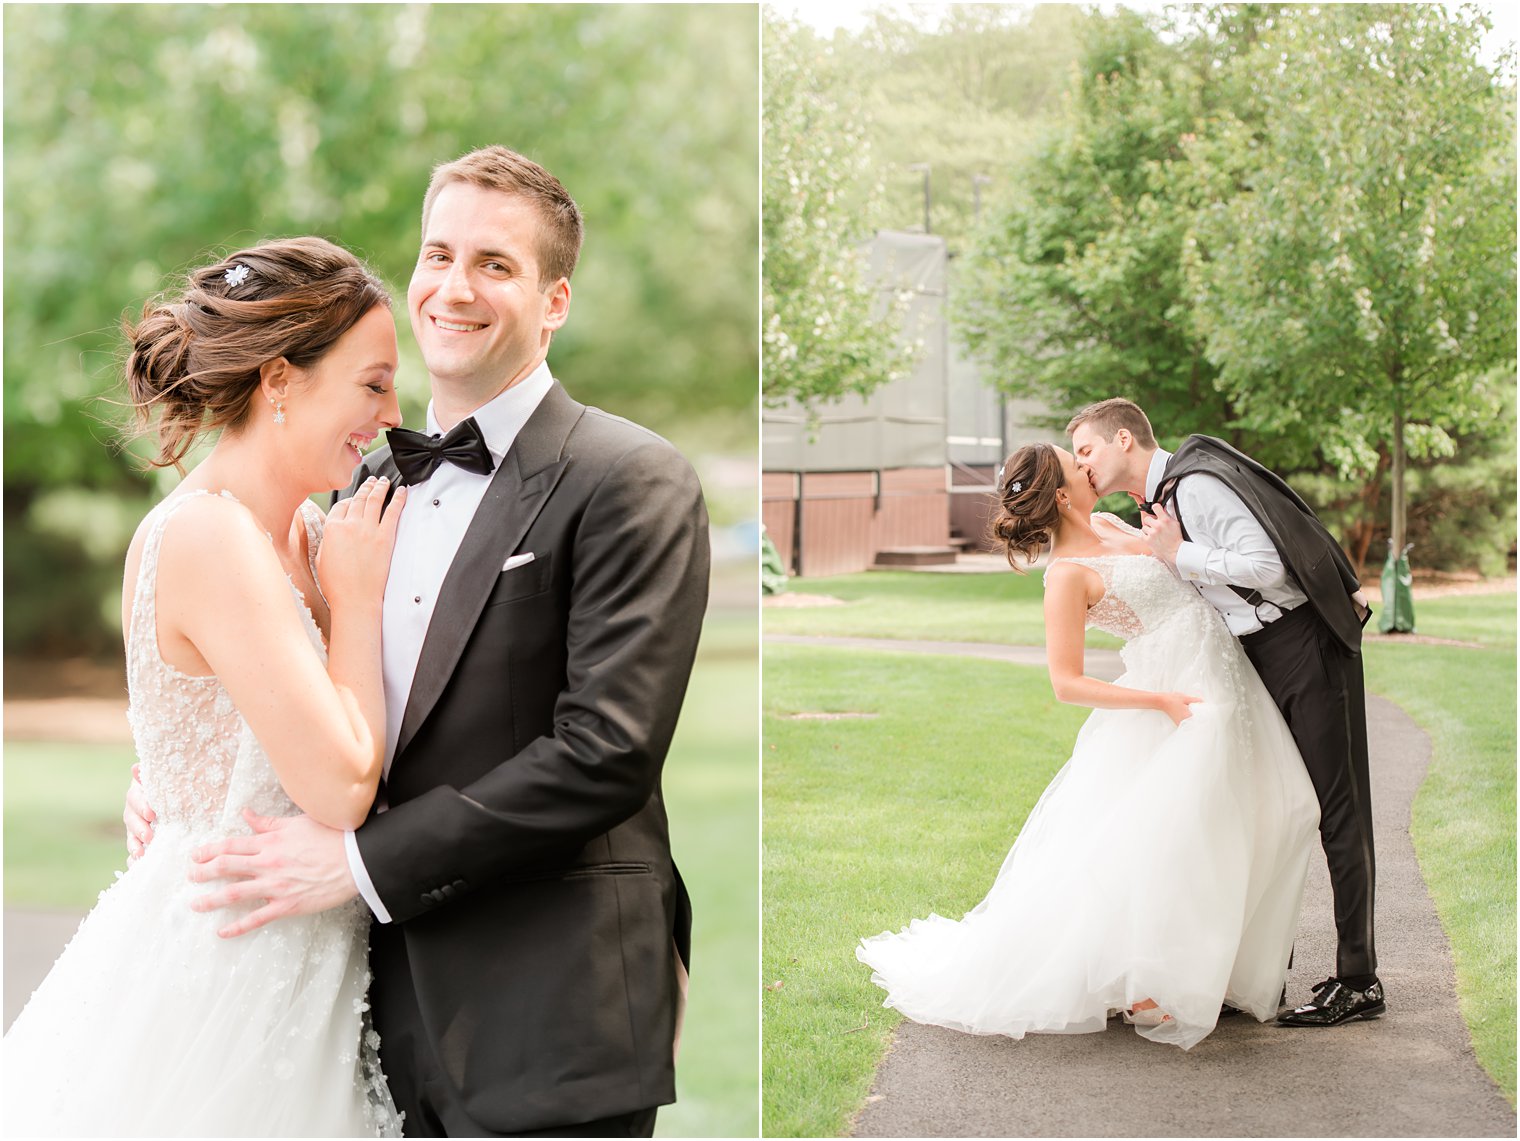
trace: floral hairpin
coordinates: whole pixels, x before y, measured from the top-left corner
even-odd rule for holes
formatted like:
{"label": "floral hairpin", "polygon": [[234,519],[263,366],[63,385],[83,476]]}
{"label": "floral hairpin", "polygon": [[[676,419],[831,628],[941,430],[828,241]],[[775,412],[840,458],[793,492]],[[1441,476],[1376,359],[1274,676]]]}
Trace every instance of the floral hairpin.
{"label": "floral hairpin", "polygon": [[250,269],[246,265],[237,264],[227,270],[224,275],[224,279],[228,287],[236,287],[242,284],[250,275]]}
{"label": "floral hairpin", "polygon": [[1008,492],[1011,494],[1015,494],[1021,492],[1023,488],[1021,481],[1014,481],[1008,485]]}

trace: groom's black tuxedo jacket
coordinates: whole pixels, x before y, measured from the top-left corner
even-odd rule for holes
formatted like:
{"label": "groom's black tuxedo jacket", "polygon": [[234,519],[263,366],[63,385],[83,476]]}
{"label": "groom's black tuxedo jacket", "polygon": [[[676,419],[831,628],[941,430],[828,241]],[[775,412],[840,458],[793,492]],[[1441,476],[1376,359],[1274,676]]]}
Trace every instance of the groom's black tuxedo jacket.
{"label": "groom's black tuxedo jacket", "polygon": [[1232,490],[1266,531],[1283,562],[1327,628],[1352,656],[1360,654],[1362,617],[1350,596],[1361,587],[1357,575],[1339,544],[1304,501],[1279,476],[1219,438],[1198,434],[1186,438],[1166,465],[1153,497],[1155,502],[1174,501],[1176,484],[1190,473],[1210,474]]}
{"label": "groom's black tuxedo jacket", "polygon": [[[504,1133],[592,1120],[674,1101],[672,1041],[677,1005],[672,943],[689,964],[690,906],[671,857],[660,776],[692,666],[706,602],[709,562],[706,510],[693,469],[670,444],[640,426],[575,402],[556,382],[528,421],[495,474],[445,578],[421,653],[384,792],[389,810],[373,814],[355,835],[365,867],[394,922],[375,936],[374,954],[404,955],[421,1023],[406,1032],[430,1045],[458,1105],[483,1129]],[[374,473],[398,478],[386,447],[368,455],[352,486]],[[375,1017],[387,1070],[388,999],[377,989]],[[503,572],[508,557],[532,552],[532,561]],[[406,509],[428,509],[420,495]]]}

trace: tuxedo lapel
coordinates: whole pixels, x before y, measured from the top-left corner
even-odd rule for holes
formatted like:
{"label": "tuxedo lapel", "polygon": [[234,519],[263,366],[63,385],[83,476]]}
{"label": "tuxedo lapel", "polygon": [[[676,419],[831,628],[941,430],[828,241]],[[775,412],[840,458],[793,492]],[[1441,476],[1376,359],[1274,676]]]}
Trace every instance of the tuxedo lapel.
{"label": "tuxedo lapel", "polygon": [[585,409],[555,382],[519,434],[492,479],[444,579],[422,647],[397,740],[396,757],[400,756],[438,701],[455,668],[506,559],[515,552],[562,476],[569,459],[563,455],[565,440]]}
{"label": "tuxedo lapel", "polygon": [[356,472],[348,490],[342,493],[343,497],[351,495],[356,487],[370,477],[384,477],[398,486],[404,482],[391,457],[388,446],[364,458],[364,462]]}

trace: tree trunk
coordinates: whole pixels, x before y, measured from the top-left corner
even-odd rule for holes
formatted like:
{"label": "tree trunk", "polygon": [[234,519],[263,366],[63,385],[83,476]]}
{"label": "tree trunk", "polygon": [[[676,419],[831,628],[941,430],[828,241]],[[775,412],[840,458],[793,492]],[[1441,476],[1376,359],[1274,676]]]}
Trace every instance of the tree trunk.
{"label": "tree trunk", "polygon": [[1394,397],[1394,420],[1392,444],[1391,499],[1392,516],[1391,521],[1391,551],[1396,556],[1402,552],[1405,544],[1406,527],[1404,415],[1395,376]]}
{"label": "tree trunk", "polygon": [[1347,544],[1344,548],[1360,578],[1363,574],[1375,526],[1368,520],[1360,520],[1349,529],[1347,536]]}
{"label": "tree trunk", "polygon": [[1377,512],[1382,490],[1382,481],[1387,470],[1389,458],[1380,448],[1375,467],[1356,497],[1359,501],[1360,513],[1348,532],[1347,541],[1350,545],[1347,550],[1359,575],[1364,573],[1372,540],[1378,527]]}

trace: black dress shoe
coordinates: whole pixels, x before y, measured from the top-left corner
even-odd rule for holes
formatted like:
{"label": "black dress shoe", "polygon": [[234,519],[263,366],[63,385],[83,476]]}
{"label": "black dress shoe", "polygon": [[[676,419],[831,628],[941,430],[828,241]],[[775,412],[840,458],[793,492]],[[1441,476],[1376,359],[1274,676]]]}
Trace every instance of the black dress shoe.
{"label": "black dress shoe", "polygon": [[1384,992],[1381,982],[1375,979],[1365,990],[1355,990],[1333,977],[1314,986],[1315,999],[1279,1016],[1277,1024],[1288,1026],[1335,1026],[1352,1019],[1370,1020],[1382,1015],[1386,1010]]}
{"label": "black dress shoe", "polygon": [[[1232,1017],[1246,1012],[1226,1002],[1221,1005],[1219,1017],[1224,1018]],[[1286,991],[1285,986],[1281,992],[1278,1005],[1279,1010],[1287,1005]]]}

